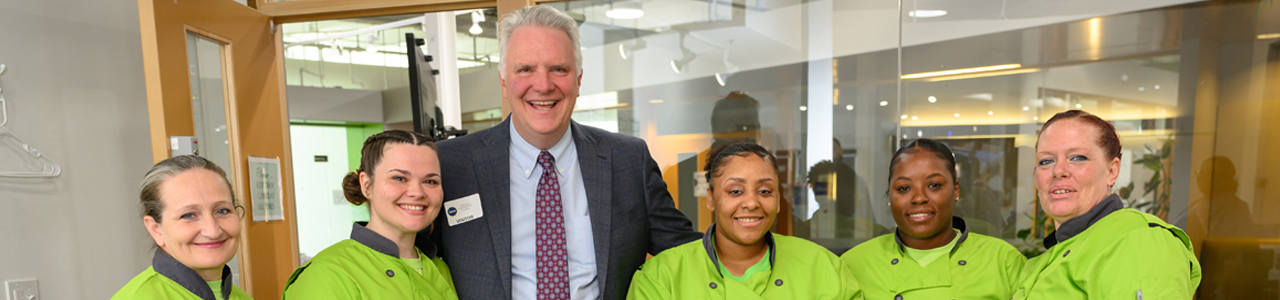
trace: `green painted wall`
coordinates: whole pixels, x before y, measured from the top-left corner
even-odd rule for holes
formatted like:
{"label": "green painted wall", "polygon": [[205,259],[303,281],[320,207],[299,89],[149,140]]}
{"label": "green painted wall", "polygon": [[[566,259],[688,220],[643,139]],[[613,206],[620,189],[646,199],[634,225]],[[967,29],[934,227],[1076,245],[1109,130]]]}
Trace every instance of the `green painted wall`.
{"label": "green painted wall", "polygon": [[[384,131],[382,124],[376,123],[348,123],[346,127],[346,132],[348,155],[348,169],[353,172],[359,168],[362,148],[365,140],[369,137],[380,132]],[[369,218],[369,212],[367,206],[360,206],[352,210],[352,219],[356,221],[368,222]]]}

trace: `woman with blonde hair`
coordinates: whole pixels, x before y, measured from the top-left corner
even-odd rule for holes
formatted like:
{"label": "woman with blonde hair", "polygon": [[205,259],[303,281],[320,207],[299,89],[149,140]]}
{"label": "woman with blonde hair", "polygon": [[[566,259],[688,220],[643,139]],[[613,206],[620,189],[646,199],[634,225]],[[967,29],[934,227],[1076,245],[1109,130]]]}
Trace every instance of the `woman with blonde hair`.
{"label": "woman with blonde hair", "polygon": [[195,155],[183,155],[161,161],[146,173],[142,182],[140,195],[143,215],[143,224],[157,245],[151,266],[130,281],[113,296],[111,300],[144,299],[180,299],[233,300],[252,299],[244,291],[233,285],[230,269],[226,264],[235,256],[241,231],[239,209],[225,172],[211,161]]}

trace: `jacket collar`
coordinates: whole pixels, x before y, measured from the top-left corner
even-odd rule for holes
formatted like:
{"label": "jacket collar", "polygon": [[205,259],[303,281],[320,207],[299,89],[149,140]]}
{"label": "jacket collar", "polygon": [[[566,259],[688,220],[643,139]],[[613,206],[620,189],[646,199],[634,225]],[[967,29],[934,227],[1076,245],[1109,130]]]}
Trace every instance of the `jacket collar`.
{"label": "jacket collar", "polygon": [[[162,249],[157,249],[153,257],[152,266],[154,271],[177,283],[181,286],[202,299],[207,300],[214,300],[215,296],[210,288],[208,283],[193,270],[180,262],[168,254]],[[224,265],[221,278],[222,280],[220,292],[224,299],[229,299],[232,290],[231,273],[230,268]]]}
{"label": "jacket collar", "polygon": [[[958,246],[967,239],[969,232],[966,222],[961,218],[953,215],[953,228],[958,230],[961,232],[956,242],[956,246],[951,249],[952,254],[953,252],[960,247]],[[905,253],[905,246],[899,231],[895,229],[894,232],[894,236],[898,249],[901,253]]]}
{"label": "jacket collar", "polygon": [[[716,266],[718,274],[720,274],[723,278],[723,270],[720,269],[720,264],[714,246],[714,234],[716,226],[714,222],[706,231],[703,236],[702,241],[704,248],[712,262]],[[763,239],[769,248],[769,257],[770,269],[774,266],[776,254],[777,256],[776,245],[771,232],[766,232]]]}
{"label": "jacket collar", "polygon": [[[354,222],[350,236],[351,239],[363,245],[380,253],[397,258],[400,258],[398,246],[391,240],[367,228],[368,222]],[[434,259],[436,255],[436,246],[428,239],[419,239],[415,241],[415,246],[429,258]],[[431,230],[429,228],[423,230]]]}
{"label": "jacket collar", "polygon": [[1114,212],[1124,208],[1119,196],[1115,194],[1112,194],[1097,204],[1085,213],[1072,219],[1062,223],[1055,231],[1047,235],[1043,240],[1044,247],[1048,249],[1059,243],[1067,240],[1081,233],[1086,230],[1095,223]]}

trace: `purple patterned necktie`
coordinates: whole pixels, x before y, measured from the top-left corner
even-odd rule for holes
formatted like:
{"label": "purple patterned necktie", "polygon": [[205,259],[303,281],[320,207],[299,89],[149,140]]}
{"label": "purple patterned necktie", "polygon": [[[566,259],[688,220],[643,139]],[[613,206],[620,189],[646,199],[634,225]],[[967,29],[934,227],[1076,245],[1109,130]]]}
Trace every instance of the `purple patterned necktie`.
{"label": "purple patterned necktie", "polygon": [[537,186],[536,205],[536,230],[537,292],[537,300],[556,300],[569,299],[569,283],[567,269],[567,254],[562,211],[560,187],[553,157],[548,151],[541,151],[537,163],[544,169]]}

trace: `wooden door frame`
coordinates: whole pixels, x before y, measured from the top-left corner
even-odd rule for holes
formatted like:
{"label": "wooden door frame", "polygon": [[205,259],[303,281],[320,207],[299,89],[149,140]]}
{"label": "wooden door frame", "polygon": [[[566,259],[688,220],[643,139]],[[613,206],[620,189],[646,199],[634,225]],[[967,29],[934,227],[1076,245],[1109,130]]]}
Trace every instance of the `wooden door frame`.
{"label": "wooden door frame", "polygon": [[289,157],[287,108],[284,93],[283,61],[280,30],[269,15],[231,1],[192,1],[138,0],[139,17],[153,159],[155,163],[170,157],[168,136],[194,136],[192,89],[188,67],[187,34],[192,33],[219,43],[228,137],[229,172],[238,202],[247,207],[252,207],[248,191],[247,159],[249,155],[281,158],[281,185],[286,222],[253,223],[249,214],[242,221],[239,255],[240,285],[245,291],[263,298],[277,298],[285,280],[298,265],[295,216],[292,191],[291,164]]}

